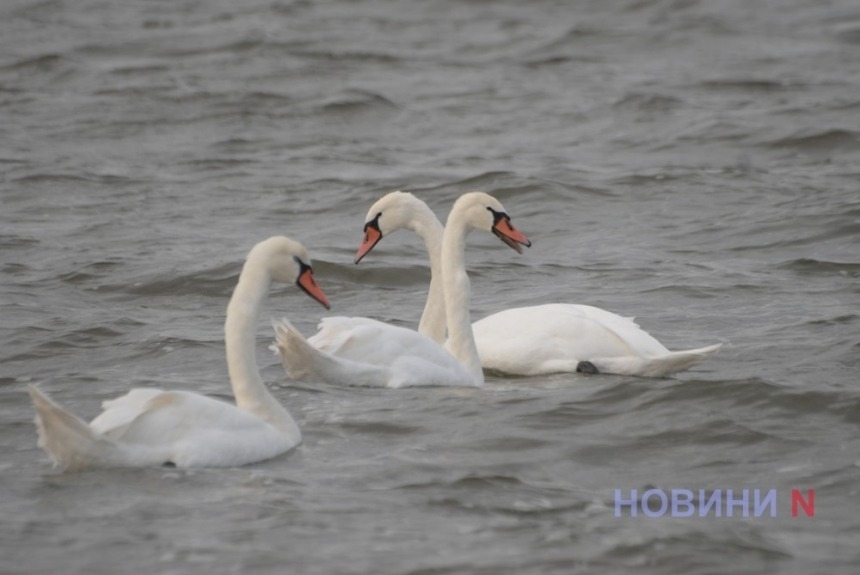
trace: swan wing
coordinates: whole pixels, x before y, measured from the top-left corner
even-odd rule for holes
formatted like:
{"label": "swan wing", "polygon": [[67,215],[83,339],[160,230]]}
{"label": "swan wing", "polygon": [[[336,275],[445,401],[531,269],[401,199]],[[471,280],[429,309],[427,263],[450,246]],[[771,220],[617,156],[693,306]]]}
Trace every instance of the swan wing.
{"label": "swan wing", "polygon": [[470,386],[477,385],[466,369],[446,350],[428,337],[409,329],[366,318],[330,317],[321,321],[319,333],[306,340],[286,320],[275,325],[277,340],[276,348],[287,371],[293,377],[315,377],[327,382],[343,385],[382,386],[394,388],[413,386]]}
{"label": "swan wing", "polygon": [[149,401],[165,391],[153,388],[134,388],[125,395],[111,400],[107,400],[102,403],[102,412],[88,424],[92,430],[105,437],[114,438],[121,436],[129,424],[145,410]]}
{"label": "swan wing", "polygon": [[332,317],[321,320],[320,331],[308,340],[310,344],[337,357],[374,365],[393,365],[404,362],[411,358],[421,358],[426,362],[434,362],[446,367],[459,364],[454,357],[441,346],[425,335],[404,327],[396,326],[368,318]]}
{"label": "swan wing", "polygon": [[[171,462],[180,467],[213,466],[237,466],[273,457],[299,444],[300,437],[290,437],[255,415],[223,401],[197,394],[179,391],[166,391],[153,394],[129,394],[111,402],[101,421],[114,423],[125,420],[123,424],[110,429],[107,436],[128,452],[130,457],[153,458],[157,464]],[[145,395],[150,395],[130,420],[133,403]]]}
{"label": "swan wing", "polygon": [[550,318],[556,318],[554,322],[563,324],[563,333],[569,338],[578,331],[577,320],[589,325],[590,331],[589,336],[596,339],[597,344],[605,347],[606,351],[620,353],[622,349],[627,349],[630,354],[645,356],[653,356],[668,353],[667,348],[637,324],[633,318],[624,317],[601,308],[588,305],[570,304],[549,304],[539,307],[540,319],[546,321]]}
{"label": "swan wing", "polygon": [[403,348],[408,347],[412,331],[369,318],[336,316],[323,318],[319,324],[318,333],[308,339],[309,343],[318,349],[339,357],[377,364],[382,364],[394,358]]}
{"label": "swan wing", "polygon": [[531,375],[546,373],[576,371],[580,362],[589,360],[601,373],[663,377],[688,368],[716,352],[720,345],[682,351],[671,352],[656,339],[636,324],[633,320],[593,306],[572,304],[548,304],[544,305],[509,309],[489,316],[472,325],[483,368],[512,374]]}
{"label": "swan wing", "polygon": [[667,349],[632,320],[592,306],[569,304],[547,304],[545,305],[508,309],[477,321],[473,325],[476,342],[483,367],[509,373],[528,375],[558,371],[575,371],[578,362],[607,357],[636,357],[662,355],[668,353]]}

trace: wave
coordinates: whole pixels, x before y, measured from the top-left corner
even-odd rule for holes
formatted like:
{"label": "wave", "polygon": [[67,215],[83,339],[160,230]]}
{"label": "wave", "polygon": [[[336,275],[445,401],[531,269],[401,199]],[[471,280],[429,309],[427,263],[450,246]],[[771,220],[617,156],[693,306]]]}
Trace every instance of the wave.
{"label": "wave", "polygon": [[30,56],[19,59],[9,64],[0,67],[0,71],[5,71],[26,72],[31,70],[41,74],[48,72],[54,71],[64,63],[69,61],[61,54],[53,53],[48,53],[35,56]]}
{"label": "wave", "polygon": [[681,572],[692,575],[713,573],[714,557],[733,556],[732,562],[737,565],[741,564],[753,568],[749,572],[764,572],[773,567],[775,561],[793,559],[793,553],[774,541],[763,528],[752,526],[736,529],[711,529],[691,526],[685,522],[674,528],[665,526],[661,529],[646,530],[639,528],[623,530],[614,537],[606,540],[598,556],[591,558],[597,565],[635,567],[640,569],[647,564],[654,573],[667,572]]}
{"label": "wave", "polygon": [[776,149],[791,149],[807,153],[841,151],[853,151],[860,150],[860,132],[841,128],[831,128],[827,129],[815,129],[798,132],[791,135],[764,142],[764,145]]}
{"label": "wave", "polygon": [[699,83],[697,85],[709,91],[720,90],[756,93],[783,93],[793,84],[780,80],[771,80],[760,78],[728,78],[706,80]]}
{"label": "wave", "polygon": [[[810,276],[829,275],[839,275],[845,277],[860,277],[860,262],[838,262],[823,260],[812,258],[799,258],[788,260],[776,265],[777,269],[785,270],[794,272],[800,275]],[[843,230],[843,235],[847,235],[851,236],[857,234],[859,226],[853,225],[849,229]],[[832,230],[827,236],[832,238]]]}
{"label": "wave", "polygon": [[635,92],[631,92],[623,96],[612,104],[613,109],[620,112],[628,111],[669,113],[683,106],[685,102],[679,97],[653,93]]}
{"label": "wave", "polygon": [[[96,289],[101,293],[112,294],[119,299],[136,299],[140,296],[169,296],[186,295],[200,297],[209,296],[223,298],[225,304],[235,286],[242,264],[233,262],[187,273],[160,272],[143,276],[127,275],[119,281],[101,283]],[[73,272],[66,281],[80,281]]]}

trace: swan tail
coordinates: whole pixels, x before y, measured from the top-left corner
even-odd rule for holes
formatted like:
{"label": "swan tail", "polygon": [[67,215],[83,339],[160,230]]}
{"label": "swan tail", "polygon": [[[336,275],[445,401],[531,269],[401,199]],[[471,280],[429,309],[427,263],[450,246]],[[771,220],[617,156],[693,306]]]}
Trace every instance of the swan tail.
{"label": "swan tail", "polygon": [[272,324],[275,332],[275,341],[273,348],[280,359],[289,377],[295,379],[300,379],[308,377],[313,374],[312,348],[304,337],[285,317],[278,322],[273,320]]}
{"label": "swan tail", "polygon": [[388,370],[379,366],[365,364],[334,356],[316,348],[285,318],[278,322],[273,322],[276,339],[273,347],[280,359],[289,377],[294,379],[317,378],[328,383],[344,385],[377,386],[386,386],[390,377]]}
{"label": "swan tail", "polygon": [[30,385],[28,390],[36,411],[35,421],[39,438],[38,446],[46,451],[55,464],[65,470],[72,470],[117,464],[116,449],[113,442],[98,435],[81,419],[60,407],[34,385]]}
{"label": "swan tail", "polygon": [[647,377],[667,377],[673,374],[689,369],[714,353],[720,348],[722,344],[718,344],[700,348],[666,353],[666,354],[654,357],[633,356],[606,358],[595,358],[590,361],[601,374],[631,375]]}
{"label": "swan tail", "polygon": [[723,344],[717,344],[695,349],[671,352],[667,355],[652,359],[647,362],[644,375],[652,377],[665,377],[689,369],[703,360],[717,352],[717,351]]}

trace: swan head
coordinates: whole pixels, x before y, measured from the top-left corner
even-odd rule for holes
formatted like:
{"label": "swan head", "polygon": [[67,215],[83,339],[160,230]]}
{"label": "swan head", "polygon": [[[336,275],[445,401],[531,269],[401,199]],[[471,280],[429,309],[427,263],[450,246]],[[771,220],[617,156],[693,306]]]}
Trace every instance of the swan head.
{"label": "swan head", "polygon": [[400,229],[406,228],[418,232],[418,227],[429,218],[437,222],[439,221],[426,204],[411,193],[399,191],[394,191],[384,196],[372,205],[367,214],[364,227],[364,239],[355,256],[355,264],[359,263],[364,256],[371,251],[382,238]]}
{"label": "swan head", "polygon": [[483,192],[471,192],[461,196],[455,203],[450,214],[464,218],[466,226],[470,228],[493,233],[507,245],[519,253],[523,251],[521,246],[530,247],[531,243],[523,233],[514,227],[508,214],[500,202],[495,198]]}
{"label": "swan head", "polygon": [[326,295],[315,281],[310,259],[305,248],[301,243],[283,236],[275,236],[259,243],[254,247],[248,257],[248,261],[258,261],[262,263],[273,280],[287,284],[295,283],[302,291],[329,310],[331,306]]}

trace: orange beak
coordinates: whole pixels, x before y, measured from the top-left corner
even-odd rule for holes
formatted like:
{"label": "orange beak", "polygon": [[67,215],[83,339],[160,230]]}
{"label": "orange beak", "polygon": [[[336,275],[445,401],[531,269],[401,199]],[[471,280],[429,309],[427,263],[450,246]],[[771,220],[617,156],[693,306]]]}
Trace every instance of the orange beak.
{"label": "orange beak", "polygon": [[523,253],[521,246],[530,247],[531,243],[525,235],[513,226],[510,222],[510,218],[505,213],[498,213],[492,229],[493,233],[503,241],[507,245],[519,253]]}
{"label": "orange beak", "polygon": [[364,256],[371,251],[376,244],[382,239],[382,234],[375,219],[365,225],[365,235],[362,243],[356,254],[354,262],[359,263]]}
{"label": "orange beak", "polygon": [[326,309],[330,309],[330,304],[326,295],[314,280],[312,269],[308,266],[303,269],[298,277],[297,284],[304,292],[324,306]]}

